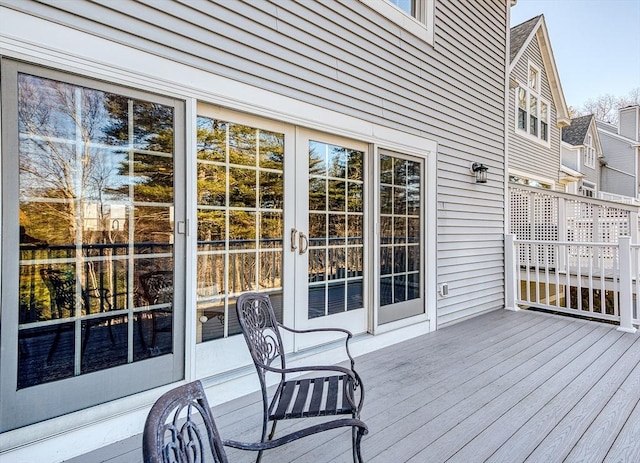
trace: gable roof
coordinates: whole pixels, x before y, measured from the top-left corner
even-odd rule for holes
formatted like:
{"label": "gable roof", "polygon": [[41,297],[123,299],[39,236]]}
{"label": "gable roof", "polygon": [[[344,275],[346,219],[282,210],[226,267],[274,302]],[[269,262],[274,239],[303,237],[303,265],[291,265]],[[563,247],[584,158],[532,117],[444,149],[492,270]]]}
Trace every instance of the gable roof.
{"label": "gable roof", "polygon": [[538,41],[542,57],[543,62],[549,82],[557,114],[557,120],[558,126],[565,126],[570,124],[569,112],[564,95],[549,38],[544,15],[539,15],[525,22],[515,26],[510,29],[510,66],[509,71],[512,72],[516,64],[523,54],[530,42],[536,37]]}
{"label": "gable roof", "polygon": [[571,125],[562,128],[562,142],[575,146],[579,146],[584,145],[587,134],[591,131],[593,138],[592,142],[598,156],[602,158],[602,147],[599,134],[599,129],[595,115],[591,114],[590,115],[582,116],[571,119]]}
{"label": "gable roof", "polygon": [[538,15],[510,29],[510,63],[514,62],[514,58],[523,47],[524,44],[530,36],[542,15]]}
{"label": "gable roof", "polygon": [[592,114],[571,119],[571,122],[569,126],[563,127],[562,132],[562,141],[574,145],[581,145],[583,144],[591,123],[591,121],[594,116]]}

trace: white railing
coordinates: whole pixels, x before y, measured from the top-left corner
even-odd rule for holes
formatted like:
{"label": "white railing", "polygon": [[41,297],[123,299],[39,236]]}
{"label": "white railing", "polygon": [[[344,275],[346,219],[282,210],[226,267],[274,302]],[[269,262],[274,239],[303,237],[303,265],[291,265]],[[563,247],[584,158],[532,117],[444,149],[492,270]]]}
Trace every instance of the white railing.
{"label": "white railing", "polygon": [[638,302],[640,298],[640,244],[631,244],[630,236],[619,236],[616,243],[518,239],[509,233],[505,238],[507,298],[506,302],[507,308],[534,307],[567,314],[619,323],[619,329],[628,332],[636,332],[634,325],[640,325],[640,308]]}
{"label": "white railing", "polygon": [[598,194],[598,199],[609,201],[618,202],[626,204],[635,205],[637,206],[640,205],[640,199],[636,198],[607,192],[599,191]]}

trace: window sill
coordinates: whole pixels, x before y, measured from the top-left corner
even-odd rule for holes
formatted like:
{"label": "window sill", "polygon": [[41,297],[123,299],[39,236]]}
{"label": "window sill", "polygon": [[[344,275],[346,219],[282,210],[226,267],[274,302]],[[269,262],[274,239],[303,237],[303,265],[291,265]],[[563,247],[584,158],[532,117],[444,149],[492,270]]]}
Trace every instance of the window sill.
{"label": "window sill", "polygon": [[550,148],[550,142],[541,139],[528,133],[528,132],[521,130],[523,129],[516,128],[515,131],[516,134],[533,142],[541,146],[546,148]]}

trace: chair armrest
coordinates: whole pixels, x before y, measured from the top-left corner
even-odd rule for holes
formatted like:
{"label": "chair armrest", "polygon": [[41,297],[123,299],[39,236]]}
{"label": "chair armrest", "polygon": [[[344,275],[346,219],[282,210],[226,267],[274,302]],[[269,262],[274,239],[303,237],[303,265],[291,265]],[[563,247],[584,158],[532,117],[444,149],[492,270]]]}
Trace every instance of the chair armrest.
{"label": "chair armrest", "polygon": [[261,367],[268,371],[279,374],[294,373],[310,372],[315,371],[332,371],[348,375],[360,384],[359,377],[355,371],[351,369],[335,365],[319,365],[285,368],[284,369],[265,365],[261,365]]}
{"label": "chair armrest", "polygon": [[357,427],[360,434],[364,435],[368,433],[368,429],[365,423],[358,419],[348,418],[326,422],[306,428],[266,442],[250,443],[228,440],[223,440],[223,445],[229,447],[245,450],[258,451],[270,449],[289,443],[298,439],[303,438],[316,433],[342,427]]}
{"label": "chair armrest", "polygon": [[312,333],[325,332],[330,332],[330,331],[342,333],[346,335],[345,344],[345,348],[346,352],[351,364],[351,369],[354,370],[355,362],[350,352],[349,345],[349,340],[354,336],[351,332],[345,329],[339,328],[320,328],[301,330],[297,330],[286,326],[278,322],[278,327],[290,332],[300,334]]}

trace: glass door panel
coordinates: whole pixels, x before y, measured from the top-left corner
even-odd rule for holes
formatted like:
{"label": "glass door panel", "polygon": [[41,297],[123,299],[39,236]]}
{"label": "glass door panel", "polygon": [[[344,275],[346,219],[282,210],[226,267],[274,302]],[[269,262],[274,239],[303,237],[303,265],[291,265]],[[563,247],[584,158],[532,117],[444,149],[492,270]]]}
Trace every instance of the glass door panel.
{"label": "glass door panel", "polygon": [[[307,182],[297,182],[296,187],[296,213],[298,227],[293,236],[297,236],[296,263],[296,327],[301,328],[334,326],[361,332],[366,330],[366,312],[364,308],[365,279],[364,250],[365,223],[364,216],[365,154],[367,145],[325,135],[320,135],[299,130],[297,144],[297,179],[306,178]],[[322,341],[313,336],[296,340],[296,346],[301,347]]]}
{"label": "glass door panel", "polygon": [[284,202],[284,134],[202,115],[198,119],[198,157],[197,166],[198,188],[198,275],[197,312],[198,318],[197,341],[204,342],[229,337],[240,333],[235,308],[235,300],[243,292],[256,291],[269,293],[278,318],[282,320],[283,298]]}
{"label": "glass door panel", "polygon": [[[15,120],[16,133],[7,131],[5,141],[17,151],[15,161],[5,162],[5,197],[15,197],[17,202],[6,205],[5,218],[15,212],[15,219],[5,224],[5,236],[17,236],[17,253],[5,244],[4,252],[10,256],[3,262],[3,306],[8,307],[14,299],[18,314],[15,325],[3,309],[3,346],[16,355],[13,372],[6,356],[2,359],[3,429],[12,428],[133,393],[183,378],[183,337],[176,330],[184,318],[173,310],[176,294],[183,294],[181,279],[174,281],[175,254],[182,255],[182,239],[173,234],[177,199],[175,193],[176,174],[183,171],[176,164],[176,126],[182,117],[182,107],[172,100],[146,95],[126,95],[25,72],[8,72],[16,91],[2,120]],[[83,391],[78,401],[73,401],[74,389],[95,382],[92,392]],[[123,381],[115,387],[99,384],[103,376],[112,384],[119,378]],[[13,339],[17,350],[4,342]],[[10,399],[6,394],[12,389],[16,395]],[[17,288],[17,299],[10,288]],[[11,187],[16,194],[6,195]],[[54,77],[67,77],[53,72]],[[10,409],[21,413],[6,413]]]}
{"label": "glass door panel", "polygon": [[424,312],[424,285],[421,258],[424,238],[422,206],[423,188],[423,162],[419,159],[414,159],[392,153],[382,152],[379,158],[379,257],[379,323],[385,323],[419,314]]}

